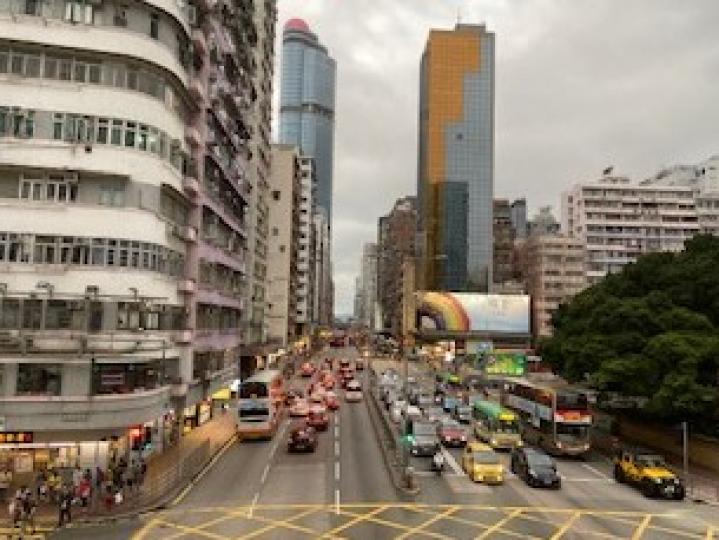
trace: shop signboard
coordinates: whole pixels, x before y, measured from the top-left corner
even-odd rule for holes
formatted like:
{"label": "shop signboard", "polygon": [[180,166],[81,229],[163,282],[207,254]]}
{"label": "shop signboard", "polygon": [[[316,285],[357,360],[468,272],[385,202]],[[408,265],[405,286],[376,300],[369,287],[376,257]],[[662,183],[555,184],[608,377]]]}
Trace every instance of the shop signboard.
{"label": "shop signboard", "polygon": [[33,432],[14,432],[0,432],[0,443],[33,443]]}
{"label": "shop signboard", "polygon": [[488,361],[485,367],[486,373],[490,375],[500,375],[522,377],[526,372],[526,353],[520,352],[494,351],[488,355]]}

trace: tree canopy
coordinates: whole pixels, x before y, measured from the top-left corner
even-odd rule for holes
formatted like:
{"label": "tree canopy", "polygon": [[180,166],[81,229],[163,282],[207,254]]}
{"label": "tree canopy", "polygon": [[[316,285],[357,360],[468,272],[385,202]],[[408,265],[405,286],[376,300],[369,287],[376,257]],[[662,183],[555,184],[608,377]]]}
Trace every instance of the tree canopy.
{"label": "tree canopy", "polygon": [[705,427],[716,426],[719,418],[719,238],[702,234],[687,242],[683,252],[646,254],[617,273],[606,276],[601,282],[583,291],[557,310],[553,317],[554,336],[540,341],[540,353],[554,370],[572,382],[584,381],[603,391],[612,391],[627,396],[646,398],[643,412],[666,422],[691,420]]}

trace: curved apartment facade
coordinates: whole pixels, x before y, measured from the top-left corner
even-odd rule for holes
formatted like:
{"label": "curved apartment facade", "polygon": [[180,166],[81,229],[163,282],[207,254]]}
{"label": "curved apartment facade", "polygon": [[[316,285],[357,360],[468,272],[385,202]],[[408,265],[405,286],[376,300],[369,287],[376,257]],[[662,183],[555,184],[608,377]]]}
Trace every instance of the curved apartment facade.
{"label": "curved apartment facade", "polygon": [[247,214],[250,189],[250,110],[257,95],[251,82],[253,64],[250,52],[257,37],[252,1],[179,3],[160,0],[148,2],[6,0],[0,4],[0,369],[0,411],[5,431],[28,440],[0,446],[0,453],[52,445],[49,460],[58,464],[99,463],[148,441],[156,450],[177,439],[180,430],[206,420],[208,397],[234,377],[237,367],[246,290]]}

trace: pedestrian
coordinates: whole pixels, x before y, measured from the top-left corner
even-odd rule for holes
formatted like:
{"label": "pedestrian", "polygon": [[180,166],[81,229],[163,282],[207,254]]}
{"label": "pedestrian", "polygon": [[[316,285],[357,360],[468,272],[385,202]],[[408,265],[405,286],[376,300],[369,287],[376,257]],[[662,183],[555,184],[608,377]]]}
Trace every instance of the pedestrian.
{"label": "pedestrian", "polygon": [[37,507],[35,502],[29,494],[23,502],[23,508],[22,515],[23,513],[24,528],[31,527],[31,534],[35,534],[36,527],[35,524],[35,516]]}
{"label": "pedestrian", "polygon": [[84,509],[87,509],[89,501],[91,494],[91,481],[87,478],[83,478],[79,486],[78,493],[79,499],[80,497],[81,504]]}
{"label": "pedestrian", "polygon": [[71,523],[71,515],[72,495],[69,489],[66,487],[61,490],[59,497],[59,514],[58,527],[62,527],[66,524]]}
{"label": "pedestrian", "polygon": [[103,484],[105,480],[105,475],[102,469],[98,466],[97,468],[96,466],[95,479],[95,486],[99,489]]}
{"label": "pedestrian", "polygon": [[114,501],[112,485],[111,483],[107,483],[105,487],[105,498],[104,496],[105,507],[108,512],[112,509],[113,503]]}
{"label": "pedestrian", "polygon": [[76,465],[72,473],[72,479],[73,487],[76,488],[79,486],[80,482],[81,481],[83,476],[83,472],[79,465]]}

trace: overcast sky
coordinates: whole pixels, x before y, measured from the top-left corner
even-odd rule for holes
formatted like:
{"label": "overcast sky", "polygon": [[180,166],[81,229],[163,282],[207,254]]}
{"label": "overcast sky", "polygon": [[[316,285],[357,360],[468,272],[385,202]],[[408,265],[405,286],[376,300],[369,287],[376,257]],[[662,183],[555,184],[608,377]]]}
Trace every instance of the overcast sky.
{"label": "overcast sky", "polygon": [[390,210],[396,198],[416,191],[418,63],[430,28],[452,28],[460,11],[464,23],[484,22],[496,34],[495,197],[527,197],[531,213],[540,206],[552,205],[558,217],[560,192],[578,181],[596,178],[605,166],[614,165],[616,172],[641,180],[666,164],[698,162],[719,151],[719,0],[279,0],[278,35],[287,19],[297,16],[305,19],[338,63],[335,145],[333,248],[337,314],[350,314],[363,243],[376,240],[376,219]]}

